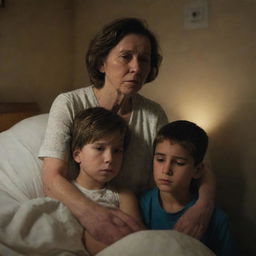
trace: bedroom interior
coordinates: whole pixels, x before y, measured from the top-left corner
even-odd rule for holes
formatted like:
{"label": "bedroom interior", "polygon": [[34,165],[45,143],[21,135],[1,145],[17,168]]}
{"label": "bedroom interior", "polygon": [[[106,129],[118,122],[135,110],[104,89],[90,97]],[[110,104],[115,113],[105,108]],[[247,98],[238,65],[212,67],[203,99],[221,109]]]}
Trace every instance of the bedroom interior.
{"label": "bedroom interior", "polygon": [[[254,144],[256,137],[256,103],[255,99],[256,89],[256,43],[255,24],[256,0],[208,0],[209,13],[208,27],[199,29],[184,29],[184,6],[192,0],[107,0],[54,0],[35,1],[31,0],[5,0],[5,7],[0,9],[0,130],[4,130],[21,119],[49,111],[52,101],[59,93],[86,86],[89,82],[84,63],[84,55],[90,39],[102,25],[115,18],[126,16],[144,18],[158,37],[163,57],[163,62],[157,80],[145,86],[142,90],[142,94],[160,103],[168,114],[169,120],[185,119],[196,122],[206,130],[210,137],[209,157],[217,178],[216,203],[230,215],[231,227],[242,255],[256,255],[256,206],[255,202],[256,190],[256,174],[255,170],[256,148]],[[4,119],[7,126],[3,127]]]}

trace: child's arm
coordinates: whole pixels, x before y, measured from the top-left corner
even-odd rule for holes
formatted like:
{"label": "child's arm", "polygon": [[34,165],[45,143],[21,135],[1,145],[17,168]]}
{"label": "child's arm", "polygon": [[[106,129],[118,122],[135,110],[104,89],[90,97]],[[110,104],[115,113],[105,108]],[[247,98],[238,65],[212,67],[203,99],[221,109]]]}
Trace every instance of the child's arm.
{"label": "child's arm", "polygon": [[134,218],[138,223],[140,226],[144,227],[142,223],[142,222],[139,209],[137,198],[133,192],[126,190],[122,190],[124,191],[119,191],[120,206],[119,207],[122,211]]}
{"label": "child's arm", "polygon": [[204,165],[204,174],[201,179],[199,185],[198,191],[199,197],[196,203],[192,207],[187,210],[183,216],[179,219],[174,228],[177,231],[187,234],[196,238],[200,239],[206,230],[208,226],[214,206],[215,192],[215,177],[212,171],[208,166]]}
{"label": "child's arm", "polygon": [[[137,200],[136,196],[133,193],[126,190],[118,191],[119,195],[119,207],[121,211],[130,216],[134,218],[134,219],[143,230],[145,228],[144,227],[141,221]],[[87,250],[89,251],[90,255],[95,255],[102,250],[107,247],[107,245],[103,243],[102,243],[95,239],[86,231],[85,230],[84,239],[84,243]],[[112,210],[115,211],[115,209]]]}

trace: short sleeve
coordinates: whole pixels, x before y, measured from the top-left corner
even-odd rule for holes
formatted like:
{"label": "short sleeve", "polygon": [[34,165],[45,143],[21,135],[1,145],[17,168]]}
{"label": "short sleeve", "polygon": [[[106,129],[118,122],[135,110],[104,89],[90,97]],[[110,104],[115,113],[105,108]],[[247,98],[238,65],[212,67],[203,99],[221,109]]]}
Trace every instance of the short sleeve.
{"label": "short sleeve", "polygon": [[143,222],[146,227],[149,228],[150,224],[150,211],[151,199],[149,191],[145,192],[144,192],[140,194],[139,194],[138,198],[140,211]]}
{"label": "short sleeve", "polygon": [[48,157],[58,158],[64,160],[69,149],[70,135],[71,127],[73,122],[74,116],[74,112],[71,104],[65,94],[60,94],[54,101],[50,110],[48,122],[44,140],[42,145],[39,151],[39,158]]}

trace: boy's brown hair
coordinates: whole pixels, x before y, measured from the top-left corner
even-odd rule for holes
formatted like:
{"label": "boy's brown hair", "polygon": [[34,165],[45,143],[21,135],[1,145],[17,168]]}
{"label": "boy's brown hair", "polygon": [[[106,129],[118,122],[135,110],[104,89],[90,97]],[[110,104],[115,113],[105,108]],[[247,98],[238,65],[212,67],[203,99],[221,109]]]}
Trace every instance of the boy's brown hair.
{"label": "boy's brown hair", "polygon": [[102,138],[110,135],[117,131],[120,131],[120,136],[124,136],[124,150],[128,143],[129,134],[129,130],[128,126],[124,120],[124,119],[119,116],[113,112],[105,109],[101,107],[95,107],[93,108],[89,108],[78,113],[74,119],[72,131],[71,136],[71,150],[72,154],[76,149],[82,149],[83,146],[89,143],[92,143]]}
{"label": "boy's brown hair", "polygon": [[208,136],[206,132],[200,127],[194,123],[189,121],[183,120],[179,120],[167,124],[160,129],[155,139],[154,144],[154,151],[157,144],[167,139],[176,143],[177,143],[189,151],[194,160],[196,166],[203,161],[208,145]]}

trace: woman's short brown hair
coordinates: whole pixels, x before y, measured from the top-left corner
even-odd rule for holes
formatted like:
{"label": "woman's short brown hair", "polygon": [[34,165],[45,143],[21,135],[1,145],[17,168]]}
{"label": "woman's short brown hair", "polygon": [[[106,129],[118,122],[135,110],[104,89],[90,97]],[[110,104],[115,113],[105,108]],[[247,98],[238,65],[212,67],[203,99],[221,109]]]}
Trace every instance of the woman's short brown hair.
{"label": "woman's short brown hair", "polygon": [[101,88],[104,83],[104,79],[105,75],[99,71],[99,69],[112,48],[114,48],[126,35],[131,34],[135,34],[142,35],[148,38],[150,42],[151,46],[151,69],[146,80],[146,83],[153,81],[157,77],[162,57],[159,53],[159,48],[157,40],[153,33],[147,28],[146,22],[136,18],[123,18],[117,19],[103,27],[103,29],[97,33],[90,43],[86,56],[86,64],[87,68],[90,78],[90,80],[96,88]]}

